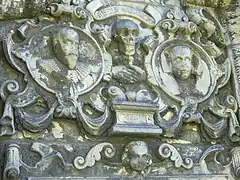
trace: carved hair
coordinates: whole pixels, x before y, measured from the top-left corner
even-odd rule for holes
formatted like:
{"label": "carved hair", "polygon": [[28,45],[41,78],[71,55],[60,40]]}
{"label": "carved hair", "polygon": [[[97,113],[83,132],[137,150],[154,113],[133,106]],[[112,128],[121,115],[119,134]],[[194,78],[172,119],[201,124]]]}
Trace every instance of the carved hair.
{"label": "carved hair", "polygon": [[[138,147],[142,146],[148,148],[148,146],[145,142],[141,141],[134,141],[130,143],[126,146],[122,156],[122,160],[124,164],[128,164],[131,158],[131,156],[134,152],[132,151],[133,147]],[[149,149],[148,152],[150,155]]]}
{"label": "carved hair", "polygon": [[56,39],[59,40],[63,37],[65,37],[72,40],[76,42],[79,42],[80,38],[79,33],[74,29],[70,27],[65,27],[61,28],[55,35],[52,36]]}
{"label": "carved hair", "polygon": [[65,27],[61,28],[56,34],[54,34],[52,38],[53,48],[54,53],[57,54],[56,49],[58,49],[57,47],[61,41],[62,38],[64,37],[71,40],[77,42],[78,44],[80,40],[80,36],[78,32],[74,29],[70,27]]}

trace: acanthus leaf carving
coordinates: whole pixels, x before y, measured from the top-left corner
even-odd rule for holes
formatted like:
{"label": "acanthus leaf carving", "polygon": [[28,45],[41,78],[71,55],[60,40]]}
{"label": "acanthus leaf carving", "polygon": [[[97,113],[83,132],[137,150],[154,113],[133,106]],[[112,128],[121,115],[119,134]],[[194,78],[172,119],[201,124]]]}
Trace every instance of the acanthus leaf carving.
{"label": "acanthus leaf carving", "polygon": [[102,143],[98,144],[91,148],[92,149],[88,152],[86,157],[79,156],[75,158],[73,163],[76,169],[77,168],[79,170],[83,169],[87,167],[92,167],[95,163],[97,161],[101,160],[101,152],[103,152],[104,156],[108,158],[113,158],[115,155],[116,151],[114,147],[111,143],[103,142],[105,143]]}
{"label": "acanthus leaf carving", "polygon": [[215,153],[214,160],[217,161],[216,158],[217,154],[225,149],[224,148],[222,145],[214,145],[209,147],[202,153],[202,154],[199,160],[198,161],[200,165],[208,156],[209,156],[213,153]]}
{"label": "acanthus leaf carving", "polygon": [[[34,142],[31,149],[39,154],[41,159],[35,165],[31,166],[18,159],[19,149],[16,145],[9,145],[17,162],[11,173],[7,171],[13,167],[6,168],[3,176],[15,179],[20,175],[19,166],[38,175],[47,170],[52,164],[54,159],[58,159],[63,167],[70,167],[69,172],[75,169],[82,170],[88,167],[99,169],[96,162],[106,157],[114,161],[119,161],[119,154],[122,159],[120,171],[116,166],[111,170],[121,174],[127,173],[142,178],[162,173],[162,158],[168,158],[174,162],[174,168],[182,167],[194,173],[193,165],[200,166],[206,166],[207,158],[215,158],[211,161],[222,169],[223,153],[223,146],[216,145],[206,148],[210,144],[216,144],[222,141],[228,145],[233,145],[240,140],[240,128],[238,116],[239,96],[237,89],[232,93],[232,81],[237,82],[238,76],[234,74],[234,65],[238,72],[238,45],[234,45],[233,52],[235,63],[231,62],[231,53],[227,44],[224,30],[211,9],[187,6],[185,1],[161,1],[145,0],[141,1],[79,0],[61,0],[49,3],[43,14],[37,18],[17,21],[16,27],[11,29],[3,41],[3,48],[8,62],[20,75],[18,79],[3,82],[0,93],[5,105],[4,111],[0,121],[0,136],[12,135],[23,128],[23,132],[8,138],[15,138],[30,133],[40,134],[45,138],[51,137],[54,133],[48,133],[51,127],[51,122],[54,127],[58,120],[64,134],[60,136],[63,141],[69,136],[65,135],[66,126],[61,126],[70,123],[64,120],[77,121],[72,123],[79,125],[75,130],[71,129],[71,133],[76,131],[80,150],[87,139],[95,141],[85,157],[76,155],[73,164],[67,164],[60,152],[45,144]],[[236,175],[239,176],[238,148],[232,150],[232,165]],[[156,146],[150,136],[163,143],[158,148],[158,154],[162,157],[155,162],[152,147]],[[113,140],[124,139],[119,144],[106,142],[95,145],[97,140],[93,138],[107,138]],[[123,151],[117,154],[115,148],[130,140]],[[68,146],[67,150],[73,153],[73,147]],[[75,171],[77,176],[84,171]],[[179,141],[181,146],[173,144]],[[61,129],[53,128],[56,132]]]}
{"label": "acanthus leaf carving", "polygon": [[[69,1],[63,1],[56,3],[50,3],[44,15],[37,19],[26,21],[15,31],[10,32],[8,37],[4,41],[4,50],[8,60],[13,67],[25,75],[28,84],[32,84],[33,90],[37,83],[41,96],[31,103],[23,106],[16,106],[16,115],[22,126],[31,131],[37,132],[46,128],[54,118],[65,118],[77,120],[84,132],[95,136],[131,133],[162,135],[168,137],[181,137],[180,131],[191,126],[196,130],[197,141],[203,140],[207,136],[214,139],[224,136],[224,132],[228,129],[229,137],[233,137],[237,142],[239,124],[235,108],[214,100],[219,98],[218,92],[228,86],[231,74],[231,62],[226,56],[226,44],[221,25],[212,14],[202,8],[182,7],[181,2],[179,6],[171,7],[167,3],[155,8],[151,5],[133,7],[127,3],[95,0],[89,3],[84,3]],[[44,106],[37,116],[32,116],[29,106],[37,107]],[[220,121],[209,122],[205,115],[220,117]],[[213,114],[221,110],[225,112]],[[164,10],[161,14],[157,10]]]}
{"label": "acanthus leaf carving", "polygon": [[177,168],[178,168],[182,166],[183,167],[187,169],[191,169],[193,166],[193,160],[189,158],[187,158],[183,159],[177,149],[172,145],[165,143],[164,143],[159,146],[159,151],[158,149],[159,155],[163,158],[169,158],[173,161],[174,161],[176,169]]}

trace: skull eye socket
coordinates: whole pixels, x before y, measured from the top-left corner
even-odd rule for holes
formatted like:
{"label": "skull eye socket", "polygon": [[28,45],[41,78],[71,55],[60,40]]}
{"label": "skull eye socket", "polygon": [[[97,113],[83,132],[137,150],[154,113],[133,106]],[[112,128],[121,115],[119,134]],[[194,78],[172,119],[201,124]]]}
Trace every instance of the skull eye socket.
{"label": "skull eye socket", "polygon": [[142,156],[143,159],[147,159],[149,157],[145,154],[143,155]]}
{"label": "skull eye socket", "polygon": [[139,34],[138,30],[134,29],[132,32],[132,35],[136,37],[136,36],[140,35]]}
{"label": "skull eye socket", "polygon": [[128,36],[129,34],[129,32],[127,28],[124,28],[122,31],[122,36]]}

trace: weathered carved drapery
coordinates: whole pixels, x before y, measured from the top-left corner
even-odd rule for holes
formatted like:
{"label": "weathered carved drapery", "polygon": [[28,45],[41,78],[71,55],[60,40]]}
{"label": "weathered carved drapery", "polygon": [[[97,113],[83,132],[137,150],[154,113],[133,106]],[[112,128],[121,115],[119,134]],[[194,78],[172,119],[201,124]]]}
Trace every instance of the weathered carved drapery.
{"label": "weathered carved drapery", "polygon": [[0,160],[3,179],[83,179],[87,177],[102,179],[160,178],[171,179],[187,178],[198,179],[232,179],[240,176],[240,147],[239,102],[240,104],[239,88],[239,24],[238,19],[239,3],[235,1],[191,1],[151,0],[135,1],[95,0],[89,1],[79,0],[2,1],[1,34],[2,41],[0,89],[1,101],[0,136],[1,141],[0,152],[4,158]]}

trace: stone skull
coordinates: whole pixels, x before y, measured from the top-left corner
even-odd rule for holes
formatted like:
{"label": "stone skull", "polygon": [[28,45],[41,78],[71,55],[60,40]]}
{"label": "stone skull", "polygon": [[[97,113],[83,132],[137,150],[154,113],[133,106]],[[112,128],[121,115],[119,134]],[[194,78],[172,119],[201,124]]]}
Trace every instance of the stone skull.
{"label": "stone skull", "polygon": [[124,20],[117,21],[113,24],[112,29],[112,35],[114,39],[118,44],[118,47],[119,53],[128,56],[133,56],[135,53],[135,47],[138,35],[139,35],[139,29],[137,24],[132,21],[127,19],[122,19]]}

